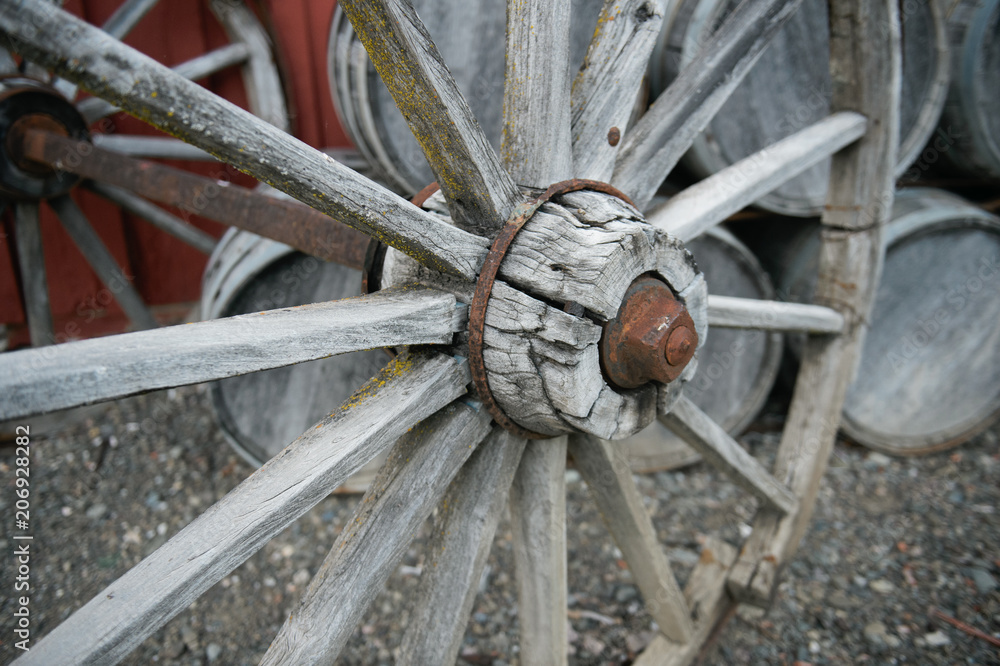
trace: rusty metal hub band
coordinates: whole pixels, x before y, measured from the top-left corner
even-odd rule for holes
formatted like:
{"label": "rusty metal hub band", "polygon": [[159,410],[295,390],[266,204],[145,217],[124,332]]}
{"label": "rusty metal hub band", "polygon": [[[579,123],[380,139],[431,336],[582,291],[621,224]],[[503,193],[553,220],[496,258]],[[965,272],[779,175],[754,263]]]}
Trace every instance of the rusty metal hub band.
{"label": "rusty metal hub band", "polygon": [[633,205],[627,196],[612,186],[602,182],[582,179],[572,179],[553,184],[540,196],[515,208],[511,216],[495,239],[479,273],[469,315],[469,363],[472,376],[479,398],[487,408],[497,424],[510,431],[530,439],[545,439],[554,436],[537,433],[524,428],[515,422],[502,410],[493,397],[490,389],[483,357],[483,333],[487,306],[497,273],[507,251],[519,231],[543,204],[556,196],[585,189],[609,194]]}

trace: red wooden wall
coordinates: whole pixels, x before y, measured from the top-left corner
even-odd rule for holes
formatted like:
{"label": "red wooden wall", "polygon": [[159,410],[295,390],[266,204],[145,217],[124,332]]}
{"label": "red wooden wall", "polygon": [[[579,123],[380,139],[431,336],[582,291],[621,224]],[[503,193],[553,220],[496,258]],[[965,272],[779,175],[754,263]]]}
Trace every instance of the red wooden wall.
{"label": "red wooden wall", "polygon": [[[77,191],[73,195],[128,277],[132,276],[145,301],[165,322],[185,314],[188,306],[200,297],[200,279],[208,256],[87,192]],[[275,35],[288,91],[293,133],[315,147],[349,145],[332,106],[326,74],[326,46],[335,0],[263,0],[264,19]],[[129,323],[49,209],[43,203],[41,223],[56,341],[124,331]],[[225,35],[203,0],[166,0],[159,2],[125,40],[166,65],[177,64],[225,43]],[[0,323],[7,324],[10,347],[27,344],[27,333],[12,233],[12,220],[6,211],[0,236]],[[123,0],[66,0],[66,9],[99,26]],[[245,105],[245,96],[238,72],[232,69],[201,83],[238,104]],[[254,181],[220,164],[170,162],[170,164],[209,176],[229,175],[235,182],[248,185]],[[155,130],[124,114],[117,114],[100,131],[157,134]],[[210,221],[191,217],[192,223],[218,237],[226,228]]]}

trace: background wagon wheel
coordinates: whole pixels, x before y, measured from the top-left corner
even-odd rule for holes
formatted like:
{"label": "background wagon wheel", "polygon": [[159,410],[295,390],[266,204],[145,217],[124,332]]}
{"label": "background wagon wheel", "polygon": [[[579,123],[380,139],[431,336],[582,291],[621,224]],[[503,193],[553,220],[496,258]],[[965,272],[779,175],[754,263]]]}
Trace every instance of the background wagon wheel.
{"label": "background wagon wheel", "polygon": [[[78,336],[71,333],[55,335],[39,223],[39,206],[45,200],[106,288],[120,304],[135,330],[155,327],[157,323],[128,272],[146,274],[175,267],[170,258],[158,260],[154,267],[122,268],[118,258],[86,219],[85,210],[99,210],[92,197],[80,204],[81,197],[69,195],[78,185],[119,207],[121,212],[144,220],[203,253],[211,253],[216,239],[190,222],[190,214],[198,215],[202,207],[186,202],[164,200],[165,192],[157,199],[164,203],[180,204],[179,215],[164,209],[133,192],[97,179],[86,181],[71,173],[55,174],[51,168],[29,162],[17,151],[27,129],[40,128],[90,140],[97,147],[134,158],[182,160],[193,170],[223,181],[240,174],[220,174],[219,167],[199,166],[192,162],[215,162],[210,154],[172,137],[150,135],[148,126],[122,115],[117,105],[98,97],[82,96],[74,82],[54,77],[42,66],[1,51],[0,55],[3,95],[3,175],[0,181],[0,198],[13,208],[20,274],[31,343],[40,346]],[[194,81],[211,81],[220,92],[284,131],[289,131],[289,116],[270,38],[252,10],[241,0],[208,0],[205,23],[200,15],[187,16],[201,38],[169,50],[192,56],[173,66],[175,72]],[[176,19],[166,14],[192,7],[157,7],[159,0],[125,0],[112,11],[114,3],[89,3],[87,10],[100,16],[110,11],[101,28],[114,38],[125,39],[143,22],[140,38],[158,22],[173,24]],[[141,47],[163,59],[162,42],[140,43]],[[199,43],[220,44],[196,55]]]}
{"label": "background wagon wheel", "polygon": [[[410,5],[393,1],[341,3],[421,143],[443,192],[419,209],[47,3],[0,2],[0,30],[24,54],[137,115],[395,248],[387,254],[384,282],[405,284],[365,297],[9,354],[0,359],[4,388],[3,417],[9,418],[168,386],[199,382],[364,348],[405,345],[445,345],[404,353],[350,399],[52,632],[20,659],[24,664],[117,660],[381,450],[389,459],[266,656],[263,663],[326,663],[335,656],[424,519],[440,504],[428,570],[411,612],[403,660],[444,664],[456,655],[482,566],[509,487],[514,526],[523,663],[565,663],[566,570],[564,473],[567,449],[590,488],[662,632],[639,663],[689,661],[737,599],[764,603],[804,531],[832,443],[881,261],[880,228],[891,202],[899,81],[898,22],[893,1],[847,0],[831,4],[833,115],[674,197],[643,220],[636,207],[592,184],[543,206],[512,241],[487,303],[478,276],[489,242],[525,201],[517,186],[536,190],[574,176],[612,181],[641,208],[798,3],[778,0],[748,0],[729,16],[695,62],[620,141],[664,8],[653,2],[608,2],[571,95],[566,7],[545,2],[511,3],[509,10],[503,163],[487,144]],[[801,170],[834,154],[815,306],[707,296],[703,279],[683,244]],[[606,438],[625,438],[657,416],[761,503],[752,533],[741,551],[711,538],[682,595],[640,500],[625,459]],[[710,325],[811,332],[773,474],[682,395],[696,347]],[[25,142],[26,155],[56,166],[67,151],[90,151],[72,139],[37,130]],[[299,245],[329,257],[333,223],[323,217],[309,217]],[[556,436],[532,441],[493,425],[481,402],[464,397],[472,374],[480,401],[500,403],[492,417]],[[473,289],[470,363],[464,355],[465,306]],[[484,365],[477,364],[475,346],[481,330]]]}

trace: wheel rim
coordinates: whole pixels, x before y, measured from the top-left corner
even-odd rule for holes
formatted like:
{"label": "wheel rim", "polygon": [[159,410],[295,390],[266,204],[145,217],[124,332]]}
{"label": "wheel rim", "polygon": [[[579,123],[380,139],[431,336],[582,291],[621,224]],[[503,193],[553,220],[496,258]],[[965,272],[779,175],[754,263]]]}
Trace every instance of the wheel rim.
{"label": "wheel rim", "polygon": [[[810,331],[803,366],[774,474],[768,472],[680,393],[660,418],[763,504],[743,553],[714,540],[683,594],[674,581],[620,450],[584,434],[528,443],[494,427],[476,404],[461,400],[470,376],[462,360],[430,350],[405,353],[342,407],[293,443],[224,499],[48,636],[23,661],[115,660],[235,566],[372,456],[393,448],[353,523],[340,537],[296,612],[279,633],[263,663],[305,663],[332,659],[413,533],[446,492],[466,497],[490,471],[498,481],[481,501],[490,519],[476,522],[457,515],[453,532],[442,531],[439,553],[457,537],[474,544],[488,543],[506,487],[511,486],[522,620],[521,659],[526,663],[564,663],[566,594],[564,474],[567,447],[591,487],[665,637],[658,637],[649,651],[659,659],[690,660],[736,598],[759,601],[771,595],[778,568],[790,557],[805,527],[830,448],[881,259],[880,227],[890,203],[899,82],[898,23],[893,2],[834,4],[834,72],[854,72],[835,89],[835,115],[776,146],[748,172],[745,165],[691,188],[646,219],[685,240],[695,237],[814,159],[836,154],[821,262],[820,306],[717,300],[706,303],[709,325]],[[724,25],[706,50],[706,66],[680,76],[678,86],[623,138],[575,154],[570,123],[571,102],[575,108],[574,127],[624,126],[632,103],[605,113],[594,104],[571,100],[568,68],[563,68],[567,23],[560,7],[512,4],[508,40],[506,170],[485,142],[411,8],[388,1],[374,4],[341,3],[404,110],[424,112],[408,116],[444,189],[444,205],[457,227],[492,235],[521,197],[516,186],[543,187],[580,171],[621,185],[642,206],[745,71],[796,3],[748,2]],[[356,227],[379,237],[416,260],[416,275],[439,288],[395,291],[280,315],[300,323],[317,316],[320,329],[337,326],[337,353],[363,346],[352,326],[400,307],[378,329],[382,345],[451,339],[464,325],[460,302],[485,254],[485,242],[399,200],[196,90],[78,25],[71,17],[45,7],[22,19],[40,28],[32,34],[8,11],[0,11],[0,30],[16,36],[28,55],[121,102],[130,109]],[[613,44],[614,24],[598,32],[577,91],[637,89],[660,15],[645,5],[630,16],[650,33],[622,48]],[[66,69],[58,49],[84,48],[80,41],[52,40],[69,26],[180,97],[204,105],[175,119],[162,101],[149,101],[149,91],[103,74],[108,63],[98,57],[85,72]],[[411,623],[413,655],[457,649],[471,590],[447,588],[427,577],[432,587],[417,599],[416,619],[426,607],[453,611]],[[268,328],[276,314],[204,324],[278,336],[287,327]],[[447,565],[447,572],[474,572],[483,565],[482,547]],[[307,174],[313,171],[356,190],[356,200],[335,199],[329,185]],[[326,351],[310,348],[270,355],[268,363],[289,364]],[[630,74],[608,83],[610,57],[625,52]],[[223,135],[182,128],[215,116],[225,121]],[[92,343],[74,371],[85,372],[109,350]],[[39,358],[23,351],[4,360],[13,368]],[[155,348],[168,336],[193,334],[133,334]],[[10,409],[14,415],[40,410],[30,397]],[[529,57],[541,45],[556,55],[545,63]],[[233,368],[197,368],[197,372],[226,376]],[[171,382],[189,383],[192,377],[172,368]],[[852,47],[856,43],[884,46],[864,55]],[[191,559],[193,543],[217,544]],[[100,627],[98,635],[79,641],[83,627]],[[888,26],[888,39],[876,37],[873,25]],[[74,401],[96,400],[86,387]],[[423,628],[433,625],[446,633],[430,636]],[[296,155],[300,163],[266,157]],[[857,16],[886,19],[860,23]],[[412,87],[397,85],[404,74]]]}

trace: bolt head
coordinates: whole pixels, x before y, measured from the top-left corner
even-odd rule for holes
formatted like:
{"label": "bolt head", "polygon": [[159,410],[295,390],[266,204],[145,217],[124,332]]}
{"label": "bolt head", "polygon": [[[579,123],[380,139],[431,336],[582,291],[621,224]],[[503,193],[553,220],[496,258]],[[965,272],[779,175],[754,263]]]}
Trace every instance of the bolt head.
{"label": "bolt head", "polygon": [[667,383],[676,379],[694,356],[698,340],[693,321],[682,302],[675,297],[666,283],[657,277],[643,276],[632,283],[626,293],[616,318],[605,325],[600,345],[602,370],[611,384],[624,389],[635,388],[651,381]]}

